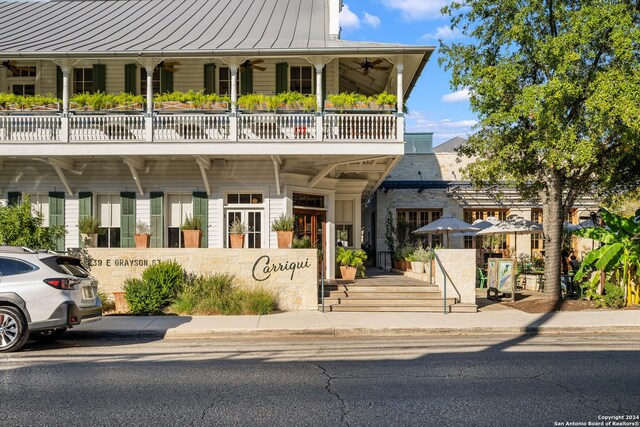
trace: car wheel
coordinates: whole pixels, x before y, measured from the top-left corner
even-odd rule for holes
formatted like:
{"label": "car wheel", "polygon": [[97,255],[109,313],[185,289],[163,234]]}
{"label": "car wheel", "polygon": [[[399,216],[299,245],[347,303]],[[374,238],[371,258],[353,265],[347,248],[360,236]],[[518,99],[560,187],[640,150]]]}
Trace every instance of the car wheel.
{"label": "car wheel", "polygon": [[16,308],[9,306],[0,306],[0,352],[9,352],[18,350],[25,344],[28,338],[29,334],[27,323],[22,313]]}
{"label": "car wheel", "polygon": [[50,343],[54,342],[61,337],[63,333],[68,329],[65,328],[58,329],[54,329],[31,332],[30,337],[38,342],[45,343]]}

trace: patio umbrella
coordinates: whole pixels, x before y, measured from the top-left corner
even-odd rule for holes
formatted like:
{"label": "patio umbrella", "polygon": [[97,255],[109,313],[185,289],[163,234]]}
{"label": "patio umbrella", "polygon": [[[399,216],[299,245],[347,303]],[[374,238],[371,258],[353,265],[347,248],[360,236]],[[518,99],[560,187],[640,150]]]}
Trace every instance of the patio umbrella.
{"label": "patio umbrella", "polygon": [[470,225],[477,230],[463,232],[459,232],[451,234],[452,237],[475,237],[479,231],[483,230],[492,226],[500,222],[497,218],[493,217],[488,217],[485,219],[477,219]]}
{"label": "patio umbrella", "polygon": [[507,219],[489,227],[476,233],[476,235],[509,234],[514,234],[514,251],[517,258],[517,242],[516,235],[527,234],[541,234],[543,231],[542,225],[514,215],[510,215]]}
{"label": "patio umbrella", "polygon": [[594,223],[591,219],[586,219],[588,220],[583,221],[578,224],[572,224],[567,221],[564,222],[564,229],[571,232],[581,229],[586,228],[593,228],[597,226]]}
{"label": "patio umbrella", "polygon": [[465,222],[450,215],[446,215],[414,231],[415,234],[432,234],[436,235],[445,234],[447,239],[447,249],[449,246],[449,232],[460,232],[475,231],[479,229]]}

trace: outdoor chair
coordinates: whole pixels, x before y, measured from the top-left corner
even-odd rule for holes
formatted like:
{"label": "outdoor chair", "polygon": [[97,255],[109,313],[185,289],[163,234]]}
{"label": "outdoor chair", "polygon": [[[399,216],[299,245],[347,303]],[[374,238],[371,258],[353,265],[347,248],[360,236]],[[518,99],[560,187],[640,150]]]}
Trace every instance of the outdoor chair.
{"label": "outdoor chair", "polygon": [[482,269],[481,268],[477,268],[477,275],[476,280],[477,278],[477,284],[480,289],[484,288],[486,281],[486,277]]}

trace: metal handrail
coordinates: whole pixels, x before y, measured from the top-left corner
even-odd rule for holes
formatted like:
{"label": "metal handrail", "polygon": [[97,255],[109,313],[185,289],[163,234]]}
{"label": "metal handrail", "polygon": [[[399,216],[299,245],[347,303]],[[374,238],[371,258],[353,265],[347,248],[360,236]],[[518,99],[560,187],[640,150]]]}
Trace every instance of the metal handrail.
{"label": "metal handrail", "polygon": [[[444,268],[440,259],[436,253],[434,249],[429,249],[441,270],[443,274],[444,283],[443,284],[443,304],[444,314],[447,315],[447,299],[446,295],[447,289],[447,279],[448,279],[456,292],[459,300],[461,300],[461,296],[458,290],[453,281],[447,272]],[[430,264],[429,270],[430,268],[430,284],[432,284],[432,263],[428,263]]]}

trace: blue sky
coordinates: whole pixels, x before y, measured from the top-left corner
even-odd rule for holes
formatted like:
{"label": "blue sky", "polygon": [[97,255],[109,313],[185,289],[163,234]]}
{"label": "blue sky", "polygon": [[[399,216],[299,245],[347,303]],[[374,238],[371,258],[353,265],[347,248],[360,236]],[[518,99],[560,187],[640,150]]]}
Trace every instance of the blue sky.
{"label": "blue sky", "polygon": [[[360,41],[372,41],[418,45],[439,46],[438,40],[442,39],[447,42],[460,39],[459,34],[451,30],[448,18],[441,15],[440,10],[449,1],[435,0],[344,0],[344,7],[341,15],[342,39]],[[457,92],[449,86],[450,74],[443,71],[437,61],[440,52],[436,49],[412,93],[408,102],[410,113],[407,119],[407,132],[434,132],[434,146],[457,136],[467,136],[477,118],[470,110],[467,93],[463,90]]]}

